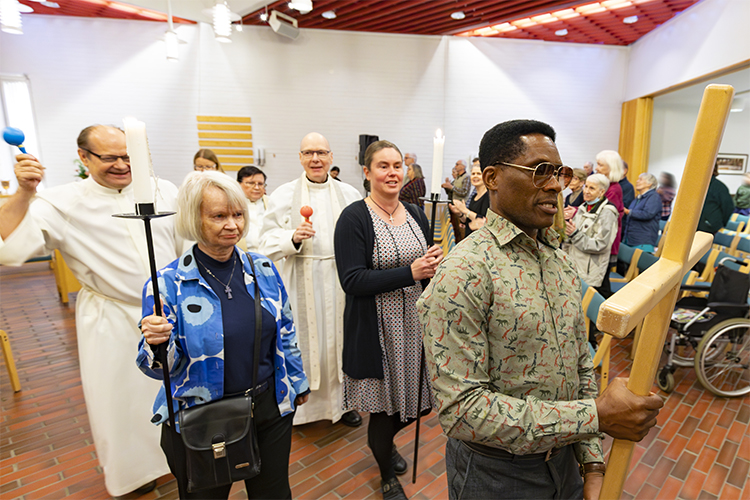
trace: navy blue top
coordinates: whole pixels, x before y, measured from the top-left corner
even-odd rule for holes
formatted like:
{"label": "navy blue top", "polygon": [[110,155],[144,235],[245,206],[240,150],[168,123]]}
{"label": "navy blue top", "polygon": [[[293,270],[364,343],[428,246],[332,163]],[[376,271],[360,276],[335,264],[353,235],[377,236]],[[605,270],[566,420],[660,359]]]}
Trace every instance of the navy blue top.
{"label": "navy blue top", "polygon": [[[241,262],[236,254],[225,262],[217,261],[200,250],[196,244],[195,251],[199,271],[221,302],[221,311],[224,334],[224,395],[231,395],[243,392],[252,386],[255,329],[255,306],[253,297],[249,293],[244,282]],[[262,308],[262,322],[260,363],[256,385],[273,376],[274,372],[273,350],[276,343],[276,320],[267,309]],[[233,299],[228,299],[224,285],[206,272],[206,267],[224,283],[229,281],[234,261],[236,261],[234,272],[229,283]]]}
{"label": "navy blue top", "polygon": [[626,220],[624,218],[623,229],[624,240],[629,246],[645,245],[643,244],[655,246],[658,240],[659,222],[661,218],[661,211],[662,207],[661,198],[655,189],[651,189],[642,195],[637,197],[629,206],[630,213]]}

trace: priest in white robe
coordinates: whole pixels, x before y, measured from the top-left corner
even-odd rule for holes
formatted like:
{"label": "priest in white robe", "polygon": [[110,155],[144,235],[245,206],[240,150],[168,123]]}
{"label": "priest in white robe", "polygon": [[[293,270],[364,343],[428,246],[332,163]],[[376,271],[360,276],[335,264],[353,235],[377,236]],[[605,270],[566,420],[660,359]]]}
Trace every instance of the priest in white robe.
{"label": "priest in white robe", "polygon": [[[93,126],[84,129],[78,139],[78,154],[91,175],[88,179],[44,190],[36,195],[36,189],[44,174],[44,168],[32,155],[18,155],[15,170],[19,185],[17,192],[0,208],[0,265],[21,265],[30,257],[47,254],[57,248],[82,286],[76,302],[76,323],[81,379],[93,438],[108,493],[116,497],[135,491],[142,493],[156,485],[154,480],[170,472],[159,444],[160,430],[150,423],[152,403],[160,386],[159,382],[142,376],[135,362],[141,335],[137,325],[141,316],[141,290],[150,275],[143,223],[139,220],[112,218],[113,214],[134,212],[134,198],[124,132],[114,127]],[[165,266],[181,254],[183,243],[175,234],[172,216],[152,220],[152,226],[157,269]],[[173,183],[158,181],[156,204],[159,211],[174,211],[177,190]]]}
{"label": "priest in white robe", "polygon": [[[309,402],[297,410],[294,421],[296,425],[322,420],[342,421],[349,426],[361,425],[361,417],[354,411],[342,414],[342,367],[344,296],[338,280],[334,257],[333,234],[338,216],[347,205],[361,199],[361,195],[354,187],[342,182],[335,181],[328,174],[333,158],[328,141],[320,133],[310,133],[301,141],[299,157],[304,170],[299,178],[281,186],[271,194],[261,236],[261,253],[281,264],[282,277],[289,294],[305,371],[312,390]],[[309,206],[314,210],[309,223],[299,214],[302,206]]]}

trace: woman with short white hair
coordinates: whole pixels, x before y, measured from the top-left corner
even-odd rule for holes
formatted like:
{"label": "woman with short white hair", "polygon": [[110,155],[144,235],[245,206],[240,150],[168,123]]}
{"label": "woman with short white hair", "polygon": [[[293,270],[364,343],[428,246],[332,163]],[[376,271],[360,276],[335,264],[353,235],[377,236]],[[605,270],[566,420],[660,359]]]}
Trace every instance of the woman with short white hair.
{"label": "woman with short white hair", "polygon": [[180,498],[228,498],[232,483],[215,482],[209,487],[197,488],[188,473],[189,463],[178,414],[203,405],[208,405],[241,394],[252,393],[253,409],[251,415],[262,466],[259,474],[245,481],[248,498],[269,499],[291,498],[288,469],[293,417],[297,406],[305,403],[309,396],[309,384],[304,372],[287,294],[279,274],[270,259],[259,254],[242,252],[235,244],[248,233],[246,199],[237,182],[219,171],[189,173],[179,191],[176,230],[184,238],[198,243],[158,273],[163,316],[154,315],[155,302],[150,279],[144,288],[141,327],[143,334],[137,358],[138,367],[149,377],[162,379],[162,365],[155,357],[156,346],[166,343],[174,404],[182,411],[175,415],[179,428],[172,427],[167,411],[165,389],[161,388],[156,398],[152,423],[162,426],[161,446],[177,482]]}
{"label": "woman with short white hair", "polygon": [[636,182],[635,189],[639,194],[625,211],[628,216],[625,221],[623,231],[623,241],[627,245],[653,253],[658,240],[659,222],[661,217],[662,205],[661,198],[655,189],[658,184],[656,177],[648,173],[641,173]]}
{"label": "woman with short white hair", "polygon": [[593,174],[587,178],[583,191],[584,202],[571,220],[566,220],[566,233],[568,239],[565,245],[565,249],[571,258],[581,278],[588,284],[599,290],[608,272],[610,250],[617,233],[617,226],[618,214],[617,209],[606,199],[605,194],[610,185],[610,181],[603,174]]}

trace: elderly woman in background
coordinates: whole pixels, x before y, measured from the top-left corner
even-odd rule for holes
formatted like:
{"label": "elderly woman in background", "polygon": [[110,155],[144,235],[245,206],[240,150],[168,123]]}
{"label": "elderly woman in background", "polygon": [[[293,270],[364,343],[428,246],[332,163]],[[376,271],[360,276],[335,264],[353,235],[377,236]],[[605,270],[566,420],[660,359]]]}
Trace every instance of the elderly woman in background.
{"label": "elderly woman in background", "polygon": [[452,204],[448,204],[449,209],[460,216],[460,221],[465,225],[465,238],[472,232],[481,228],[484,224],[486,220],[486,214],[489,207],[489,198],[486,187],[483,181],[481,168],[478,161],[472,167],[470,181],[475,190],[470,197],[468,205],[459,199],[454,200]]}
{"label": "elderly woman in background", "polygon": [[672,201],[674,200],[676,193],[676,181],[674,176],[671,173],[665,172],[660,173],[660,185],[657,190],[657,192],[660,196],[662,203],[661,221],[666,221],[670,218],[672,209]]}
{"label": "elderly woman in background", "polygon": [[[426,369],[422,357],[422,333],[415,302],[442,259],[442,249],[433,244],[426,215],[416,205],[399,202],[399,190],[403,178],[402,155],[394,144],[381,140],[370,145],[366,150],[364,172],[371,185],[371,195],[364,200],[353,203],[343,210],[336,226],[334,238],[336,261],[340,281],[345,294],[343,362],[344,380],[344,411],[356,410],[369,412],[368,444],[380,468],[383,499],[406,499],[396,475],[405,473],[407,464],[397,451],[393,442],[395,434],[432,408],[432,397],[428,378],[419,387],[420,373]],[[416,407],[419,390],[422,394],[421,408]]]}
{"label": "elderly woman in background", "polygon": [[[623,196],[622,189],[619,182],[624,175],[624,164],[622,159],[616,151],[610,150],[604,150],[596,155],[596,166],[597,172],[607,177],[610,183],[608,188],[604,196],[617,210],[619,215],[616,235],[611,247],[610,262],[612,265],[616,265],[622,233],[622,218],[624,214]],[[607,299],[611,294],[611,289],[609,279],[609,273],[605,273],[604,280],[600,288],[600,293]]]}
{"label": "elderly woman in background", "polygon": [[[281,279],[272,262],[259,254],[243,253],[235,245],[246,233],[247,204],[237,182],[218,172],[190,173],[179,190],[176,229],[184,239],[198,241],[190,250],[159,272],[160,293],[164,316],[153,315],[155,303],[149,280],[144,288],[142,330],[144,336],[140,343],[137,363],[144,373],[153,378],[162,379],[161,365],[154,358],[155,347],[167,341],[174,401],[183,409],[243,393],[253,386],[253,359],[255,344],[255,301],[260,299],[262,308],[260,357],[255,384],[253,420],[256,428],[262,466],[260,475],[245,481],[248,498],[291,498],[288,469],[293,417],[296,406],[307,402],[309,385],[303,370],[287,294]],[[171,471],[177,479],[180,498],[227,498],[232,485],[187,492],[186,457],[179,433],[168,424],[162,426],[161,444]],[[155,401],[153,422],[158,425],[168,422],[165,394],[163,386]],[[260,296],[256,296],[255,279],[258,283]]]}
{"label": "elderly woman in background", "polygon": [[610,251],[617,232],[618,211],[612,203],[607,200],[605,194],[610,185],[610,181],[603,174],[593,174],[588,176],[583,189],[584,204],[580,206],[574,217],[570,220],[566,220],[566,233],[568,239],[565,245],[566,250],[577,269],[581,278],[588,284],[599,290],[608,272]]}
{"label": "elderly woman in background", "polygon": [[623,233],[623,240],[625,244],[653,253],[658,240],[659,224],[661,216],[662,204],[660,196],[656,191],[657,183],[656,177],[648,173],[641,173],[636,182],[635,189],[639,194],[625,211],[627,217],[624,224]]}
{"label": "elderly woman in background", "polygon": [[570,207],[568,206],[578,207],[584,203],[583,194],[583,187],[588,176],[588,175],[584,169],[573,169],[573,176],[568,187],[570,188],[571,192],[564,200],[564,207]]}
{"label": "elderly woman in background", "polygon": [[194,171],[217,171],[224,172],[224,171],[215,153],[209,149],[200,149],[194,156]]}
{"label": "elderly woman in background", "polygon": [[398,199],[403,202],[407,202],[423,207],[424,202],[418,198],[425,196],[426,190],[422,168],[418,164],[414,163],[408,166],[406,173],[409,180],[402,188],[399,194]]}

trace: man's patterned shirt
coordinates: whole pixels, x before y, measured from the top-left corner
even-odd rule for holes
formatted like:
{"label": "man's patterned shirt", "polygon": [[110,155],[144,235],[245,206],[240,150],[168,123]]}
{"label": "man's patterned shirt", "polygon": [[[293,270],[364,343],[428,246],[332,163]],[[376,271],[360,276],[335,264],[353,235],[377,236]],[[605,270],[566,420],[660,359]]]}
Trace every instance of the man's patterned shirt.
{"label": "man's patterned shirt", "polygon": [[581,301],[581,281],[557,242],[556,234],[551,228],[539,232],[540,244],[513,224],[490,210],[487,214],[487,223],[449,253],[417,303],[423,328],[427,361],[442,427],[449,437],[496,447],[515,454],[543,453],[552,448],[574,443],[579,463],[603,462],[595,399],[598,393],[592,361],[587,343]]}

